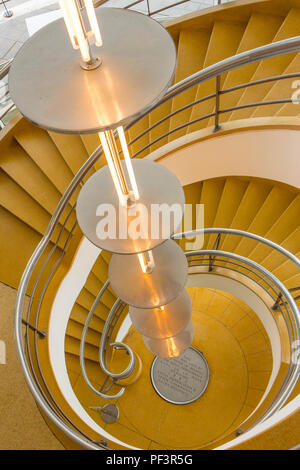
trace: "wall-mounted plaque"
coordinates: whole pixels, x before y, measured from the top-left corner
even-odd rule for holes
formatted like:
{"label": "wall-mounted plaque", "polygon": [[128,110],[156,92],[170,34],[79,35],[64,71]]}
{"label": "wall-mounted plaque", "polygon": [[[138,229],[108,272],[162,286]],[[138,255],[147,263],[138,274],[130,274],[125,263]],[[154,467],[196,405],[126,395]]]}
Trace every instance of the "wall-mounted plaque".
{"label": "wall-mounted plaque", "polygon": [[181,357],[164,359],[157,357],[153,361],[151,369],[151,378],[153,386],[156,391],[162,398],[171,403],[176,404],[188,404],[193,402],[202,396],[208,386],[209,378],[209,368],[206,360],[202,353],[197,349],[193,347],[189,347]]}

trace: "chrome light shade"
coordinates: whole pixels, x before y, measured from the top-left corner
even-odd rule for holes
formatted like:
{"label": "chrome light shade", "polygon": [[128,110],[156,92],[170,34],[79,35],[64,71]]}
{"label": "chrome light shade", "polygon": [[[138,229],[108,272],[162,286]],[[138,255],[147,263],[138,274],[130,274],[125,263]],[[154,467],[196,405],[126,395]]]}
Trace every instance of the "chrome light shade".
{"label": "chrome light shade", "polygon": [[160,339],[175,336],[181,332],[186,327],[190,320],[192,311],[192,303],[188,292],[184,289],[175,300],[164,306],[152,309],[141,309],[130,307],[129,312],[130,317],[135,328],[144,336]]}
{"label": "chrome light shade", "polygon": [[154,354],[159,357],[164,358],[168,358],[177,357],[183,354],[187,348],[191,346],[193,339],[194,333],[193,326],[191,322],[189,322],[185,329],[175,336],[163,339],[149,338],[143,335],[143,340],[146,347]]}
{"label": "chrome light shade", "polygon": [[151,309],[165,305],[175,299],[184,288],[188,272],[188,266],[186,258],[181,248],[173,240],[167,240],[166,242],[152,250],[155,267],[151,273],[143,273],[139,260],[138,255],[122,255],[114,254],[110,261],[108,273],[112,288],[121,299],[131,306],[144,309]]}

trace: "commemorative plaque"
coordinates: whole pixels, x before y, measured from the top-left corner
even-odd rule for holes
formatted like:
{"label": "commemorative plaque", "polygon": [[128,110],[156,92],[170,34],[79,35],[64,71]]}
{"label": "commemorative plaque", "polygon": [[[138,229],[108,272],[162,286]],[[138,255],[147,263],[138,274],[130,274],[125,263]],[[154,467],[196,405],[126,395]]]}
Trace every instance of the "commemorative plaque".
{"label": "commemorative plaque", "polygon": [[174,404],[188,404],[193,402],[202,396],[208,386],[209,378],[209,368],[206,360],[202,353],[197,349],[193,347],[189,347],[179,358],[167,358],[167,359],[156,357],[152,363],[151,372],[151,378],[153,386],[157,393],[165,400]]}

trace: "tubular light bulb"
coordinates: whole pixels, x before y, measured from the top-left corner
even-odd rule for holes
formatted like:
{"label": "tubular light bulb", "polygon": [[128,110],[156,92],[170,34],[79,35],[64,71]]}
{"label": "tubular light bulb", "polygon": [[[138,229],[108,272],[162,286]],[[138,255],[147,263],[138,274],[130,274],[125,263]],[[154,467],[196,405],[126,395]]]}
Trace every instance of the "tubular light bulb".
{"label": "tubular light bulb", "polygon": [[130,156],[123,127],[121,126],[117,128],[117,129],[123,153],[131,185],[135,200],[139,200],[139,193],[135,176],[133,169],[131,160]]}
{"label": "tubular light bulb", "polygon": [[108,142],[106,137],[105,132],[100,132],[99,135],[100,139],[106,158],[108,165],[112,178],[114,184],[119,198],[120,204],[125,207],[127,207],[127,201],[126,197],[123,192],[120,184],[115,166],[113,160]]}
{"label": "tubular light bulb", "polygon": [[148,274],[152,272],[154,268],[155,265],[152,251],[147,251],[149,252],[138,254],[138,258],[140,263],[141,268],[143,272],[143,273]]}
{"label": "tubular light bulb", "polygon": [[94,7],[93,2],[93,0],[84,0],[85,5],[90,25],[90,26],[95,38],[95,42],[96,46],[100,47],[103,44],[101,35],[98,23],[96,16]]}
{"label": "tubular light bulb", "polygon": [[75,49],[79,48],[81,52],[82,58],[84,62],[90,62],[91,59],[89,51],[89,46],[80,16],[80,12],[77,7],[76,0],[59,0],[59,2],[63,12],[66,25],[72,44]]}
{"label": "tubular light bulb", "polygon": [[79,46],[76,41],[76,36],[72,21],[71,20],[70,14],[68,8],[68,4],[66,0],[59,0],[60,7],[63,13],[64,19],[66,26],[72,45],[74,49],[79,49]]}

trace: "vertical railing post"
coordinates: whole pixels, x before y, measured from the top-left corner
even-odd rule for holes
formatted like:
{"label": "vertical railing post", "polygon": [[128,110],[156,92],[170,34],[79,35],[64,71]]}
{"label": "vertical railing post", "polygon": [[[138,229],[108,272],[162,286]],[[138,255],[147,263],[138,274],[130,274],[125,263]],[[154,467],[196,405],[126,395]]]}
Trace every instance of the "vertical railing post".
{"label": "vertical railing post", "polygon": [[216,96],[215,115],[215,122],[214,133],[218,132],[221,128],[220,123],[219,125],[219,120],[220,102],[220,91],[221,81],[221,77],[219,74],[216,78]]}
{"label": "vertical railing post", "polygon": [[146,0],[147,7],[148,13],[147,13],[149,17],[150,15],[150,7],[149,0]]}
{"label": "vertical railing post", "polygon": [[38,334],[38,336],[42,339],[44,339],[46,336],[47,335],[45,331],[41,331],[36,328],[26,321],[22,319],[22,324],[25,325],[25,326],[33,331]]}
{"label": "vertical railing post", "polygon": [[277,299],[273,306],[270,308],[273,310],[277,310],[279,306],[280,302],[282,298],[282,294],[281,291],[278,295]]}
{"label": "vertical railing post", "polygon": [[[218,250],[219,248],[221,236],[221,233],[218,233],[217,237],[213,245],[212,249],[214,250]],[[210,255],[209,258],[209,271],[210,273],[213,269],[213,264],[215,257],[215,256]]]}

